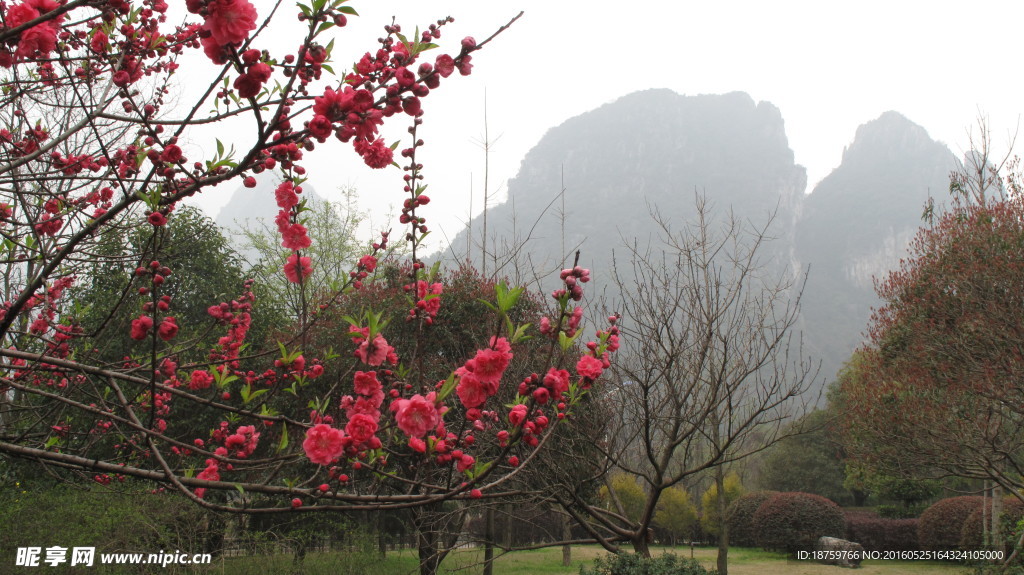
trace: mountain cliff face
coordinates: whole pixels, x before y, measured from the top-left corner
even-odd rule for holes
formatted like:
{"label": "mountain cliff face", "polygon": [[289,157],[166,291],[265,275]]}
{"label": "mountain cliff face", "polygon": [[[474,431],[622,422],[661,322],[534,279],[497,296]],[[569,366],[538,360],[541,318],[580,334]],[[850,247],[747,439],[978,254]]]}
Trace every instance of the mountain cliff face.
{"label": "mountain cliff face", "polygon": [[[524,159],[518,175],[508,183],[509,201],[488,210],[487,238],[488,268],[494,269],[493,259],[527,254],[537,269],[551,269],[568,259],[577,248],[582,249],[581,263],[597,270],[608,270],[612,251],[626,239],[647,238],[653,231],[652,210],[656,209],[668,220],[680,225],[694,212],[694,194],[704,192],[721,213],[732,207],[741,215],[762,223],[777,208],[780,227],[790,233],[806,183],[805,169],[794,164],[793,152],[789,148],[780,111],[767,102],[756,103],[745,93],[685,97],[668,90],[651,90],[628,95],[615,102],[569,120],[550,131]],[[472,221],[472,242],[468,242],[465,230],[451,242],[457,259],[478,262],[484,245],[482,217]]]}
{"label": "mountain cliff face", "polygon": [[924,129],[895,112],[888,112],[858,129],[853,142],[844,152],[842,163],[805,198],[802,216],[795,228],[794,258],[802,264],[812,266],[803,301],[804,329],[807,339],[824,362],[823,371],[830,378],[862,340],[872,309],[880,303],[874,292],[874,279],[883,277],[898,266],[910,241],[923,223],[921,217],[929,197],[942,204],[948,192],[950,173],[959,166],[956,158],[945,145],[932,140]]}
{"label": "mountain cliff face", "polygon": [[[612,265],[613,251],[624,259],[623,241],[645,244],[657,234],[649,212],[655,208],[677,230],[692,220],[695,192],[704,193],[719,215],[730,209],[752,223],[763,224],[772,211],[777,215],[764,259],[795,271],[810,268],[801,321],[806,349],[822,361],[822,376],[830,380],[860,343],[873,307],[879,304],[873,289],[874,279],[895,268],[920,224],[923,207],[930,194],[941,204],[947,192],[949,173],[959,165],[950,151],[900,114],[891,111],[859,128],[840,165],[807,196],[805,169],[794,163],[780,111],[768,102],[755,103],[747,94],[683,96],[667,90],[638,92],[572,119],[549,131],[523,161],[518,176],[509,182],[509,201],[489,209],[487,231],[488,272],[505,261],[517,261],[499,271],[513,277],[515,269],[553,270],[570,259],[577,246],[584,251],[580,263],[593,269],[598,292]],[[479,216],[471,223],[472,242],[464,231],[451,243],[457,259],[480,263],[483,225]]]}

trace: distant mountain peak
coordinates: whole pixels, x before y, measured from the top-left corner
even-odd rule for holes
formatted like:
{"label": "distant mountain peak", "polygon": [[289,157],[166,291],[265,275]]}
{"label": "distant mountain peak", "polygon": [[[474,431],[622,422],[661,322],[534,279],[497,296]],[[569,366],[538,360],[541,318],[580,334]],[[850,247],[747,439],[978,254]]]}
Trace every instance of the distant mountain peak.
{"label": "distant mountain peak", "polygon": [[896,111],[887,111],[877,118],[858,127],[853,141],[843,153],[843,164],[864,162],[874,164],[880,162],[903,161],[909,156],[931,156],[944,146],[931,138],[923,127],[915,123]]}

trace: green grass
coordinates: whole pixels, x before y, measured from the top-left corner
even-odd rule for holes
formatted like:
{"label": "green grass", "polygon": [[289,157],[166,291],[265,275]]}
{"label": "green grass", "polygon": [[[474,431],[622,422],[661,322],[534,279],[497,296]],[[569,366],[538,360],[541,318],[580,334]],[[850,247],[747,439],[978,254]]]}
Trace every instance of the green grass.
{"label": "green grass", "polygon": [[[415,575],[418,571],[415,550],[389,552],[383,560],[372,553],[312,553],[300,567],[295,566],[288,555],[218,559],[210,569],[195,573],[234,575],[268,575],[272,573],[314,575]],[[561,566],[561,547],[510,553],[495,559],[494,575],[576,575],[583,563],[590,565],[593,559],[606,551],[596,546],[574,546],[572,550],[572,566]],[[808,561],[792,561],[783,554],[735,547],[729,554],[730,575],[839,575],[846,572],[835,566],[823,565]],[[962,575],[970,570],[961,565],[936,562],[890,561],[865,561],[857,571],[858,575]],[[482,572],[483,550],[456,551],[447,558],[439,572],[443,575],[475,575]],[[716,550],[712,548],[695,548],[692,555],[709,568],[715,568]],[[688,559],[691,555],[690,547],[678,547],[672,551]],[[655,548],[652,553],[665,552],[666,548]]]}

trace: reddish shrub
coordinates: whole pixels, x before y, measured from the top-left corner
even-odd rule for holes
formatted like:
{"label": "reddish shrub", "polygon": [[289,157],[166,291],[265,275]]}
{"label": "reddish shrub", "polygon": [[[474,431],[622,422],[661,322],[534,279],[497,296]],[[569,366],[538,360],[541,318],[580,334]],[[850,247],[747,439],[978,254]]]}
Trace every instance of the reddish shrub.
{"label": "reddish shrub", "polygon": [[764,502],[755,513],[753,520],[758,545],[766,549],[793,552],[812,549],[819,538],[825,536],[842,538],[845,534],[845,522],[843,514],[838,505],[826,498],[808,493],[789,492],[776,494]]}
{"label": "reddish shrub", "polygon": [[846,539],[859,543],[868,551],[892,550],[897,551],[910,551],[919,549],[918,538],[918,519],[893,519],[879,517],[876,513],[869,511],[848,511],[844,513],[846,521]]}
{"label": "reddish shrub", "polygon": [[753,520],[754,515],[759,507],[766,501],[779,492],[773,491],[758,491],[745,494],[733,501],[726,510],[726,521],[728,528],[730,545],[744,547],[752,547],[757,544]]}
{"label": "reddish shrub", "polygon": [[924,511],[919,519],[918,530],[918,541],[923,550],[955,550],[959,548],[960,540],[964,524],[969,515],[976,510],[980,509],[984,500],[981,496],[961,496],[940,500]]}
{"label": "reddish shrub", "polygon": [[[991,518],[984,513],[983,509],[979,507],[969,514],[963,523],[959,545],[961,549],[970,550],[977,550],[985,548],[983,541],[983,518],[988,522]],[[1013,531],[1018,521],[1024,518],[1024,505],[1017,498],[1010,496],[1003,499],[1003,509],[1001,515],[1001,527],[1004,540],[1013,537]],[[991,512],[992,499],[985,499],[987,513]]]}

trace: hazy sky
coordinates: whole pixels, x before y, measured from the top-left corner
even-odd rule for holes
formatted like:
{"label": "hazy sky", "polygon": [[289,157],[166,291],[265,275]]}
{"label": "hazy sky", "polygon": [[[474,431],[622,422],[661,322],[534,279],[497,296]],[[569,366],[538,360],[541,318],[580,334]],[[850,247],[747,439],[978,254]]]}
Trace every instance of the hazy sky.
{"label": "hazy sky", "polygon": [[[457,50],[457,41],[467,34],[481,40],[522,10],[524,17],[475,56],[472,77],[452,76],[425,100],[422,162],[433,202],[426,213],[431,227],[454,237],[470,214],[470,190],[474,190],[473,214],[482,210],[484,106],[486,92],[488,126],[494,149],[490,155],[490,185],[496,202],[505,200],[505,181],[514,176],[524,155],[548,130],[564,121],[636,90],[665,87],[686,95],[743,91],[780,108],[797,162],[807,168],[810,188],[838,165],[858,126],[891,109],[900,112],[961,155],[979,113],[987,114],[996,144],[1004,145],[1018,126],[1024,106],[1020,30],[1024,22],[1024,2],[871,1],[674,1],[636,0],[614,4],[564,0],[530,0],[495,2],[460,0],[351,1],[360,13],[341,34],[334,52],[339,72],[368,49],[394,14],[406,32],[449,14],[456,17],[441,40],[442,49]],[[376,224],[383,225],[388,206],[401,204],[401,172],[393,168],[371,173],[347,146],[319,146],[307,164],[317,191],[329,197],[338,186],[355,186],[362,208],[372,212]],[[232,187],[224,186],[199,201],[214,216]],[[405,133],[400,125],[385,136],[391,141]]]}

